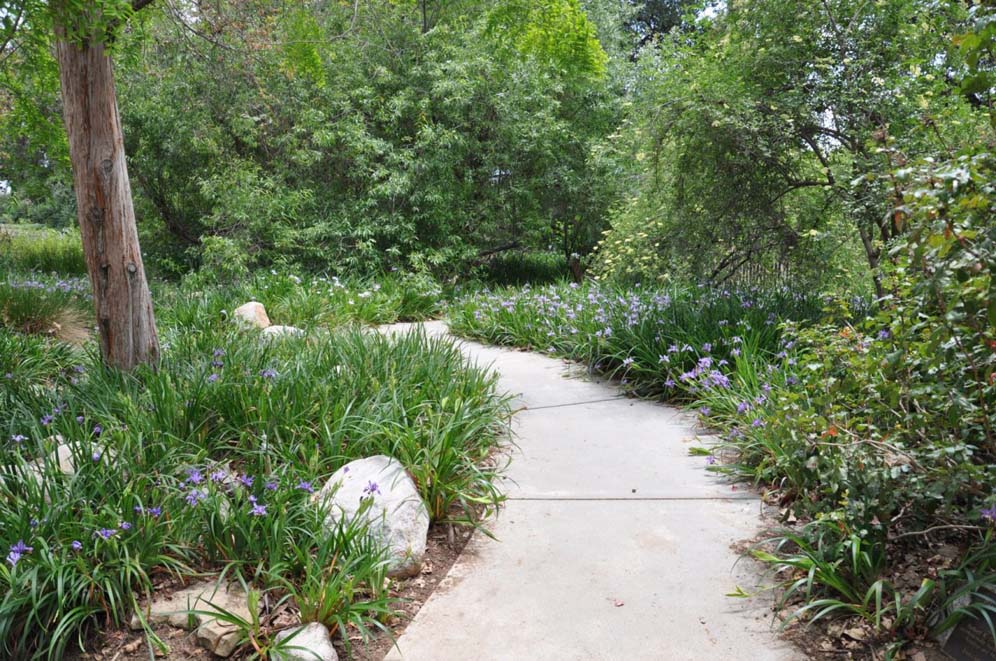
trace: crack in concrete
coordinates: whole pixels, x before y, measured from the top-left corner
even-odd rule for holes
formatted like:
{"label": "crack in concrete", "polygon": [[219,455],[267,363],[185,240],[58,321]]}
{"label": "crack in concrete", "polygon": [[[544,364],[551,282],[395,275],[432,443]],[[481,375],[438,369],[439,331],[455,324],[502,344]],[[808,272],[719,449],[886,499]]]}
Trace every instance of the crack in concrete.
{"label": "crack in concrete", "polygon": [[630,399],[624,396],[614,396],[614,397],[577,402],[536,406],[529,407],[529,406],[520,409],[519,413],[546,409],[561,408],[614,401]]}

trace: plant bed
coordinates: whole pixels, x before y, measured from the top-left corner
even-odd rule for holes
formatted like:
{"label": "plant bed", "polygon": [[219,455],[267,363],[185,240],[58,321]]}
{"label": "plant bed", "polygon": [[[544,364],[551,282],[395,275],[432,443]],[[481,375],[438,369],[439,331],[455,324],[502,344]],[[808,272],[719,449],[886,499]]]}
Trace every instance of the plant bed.
{"label": "plant bed", "polygon": [[[261,598],[312,609],[309,617],[347,634],[391,622],[400,595],[424,595],[420,582],[396,594],[384,589],[385,565],[362,531],[343,524],[321,538],[322,515],[309,499],[335,471],[352,460],[384,453],[398,459],[410,475],[434,522],[475,521],[501,501],[490,453],[502,442],[509,406],[497,392],[495,375],[470,366],[452,343],[417,332],[390,338],[351,327],[270,341],[213,316],[185,325],[168,323],[162,328],[164,353],[159,369],[125,374],[99,366],[92,353],[53,351],[49,341],[13,342],[34,354],[12,362],[11,378],[0,380],[2,419],[0,526],[9,555],[0,573],[0,626],[5,654],[19,658],[64,656],[83,641],[90,655],[129,653],[136,638],[122,632],[135,603],[187,576],[222,572],[259,590]],[[433,572],[445,573],[449,547],[433,543]],[[49,460],[57,446],[68,448],[66,465]],[[258,629],[260,644],[268,644],[270,630]],[[27,581],[41,586],[37,592],[25,587]],[[36,480],[29,463],[39,462]]]}

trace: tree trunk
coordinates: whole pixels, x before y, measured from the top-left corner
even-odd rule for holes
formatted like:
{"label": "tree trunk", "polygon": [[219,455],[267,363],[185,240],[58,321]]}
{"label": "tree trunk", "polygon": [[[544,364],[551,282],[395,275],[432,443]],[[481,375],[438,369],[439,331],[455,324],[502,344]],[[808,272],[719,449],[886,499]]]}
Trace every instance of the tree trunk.
{"label": "tree trunk", "polygon": [[140,250],[117,105],[111,60],[102,43],[74,44],[64,39],[65,31],[56,27],[56,54],[59,67],[61,88],[84,254],[92,286],[103,360],[107,365],[129,370],[139,364],[155,364],[160,354],[150,292],[146,279]]}

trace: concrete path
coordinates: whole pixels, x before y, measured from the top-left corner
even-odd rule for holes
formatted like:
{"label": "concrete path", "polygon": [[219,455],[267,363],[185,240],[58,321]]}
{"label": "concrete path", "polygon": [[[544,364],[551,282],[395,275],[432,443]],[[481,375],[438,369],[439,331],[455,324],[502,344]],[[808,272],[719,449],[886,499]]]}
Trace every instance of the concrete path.
{"label": "concrete path", "polygon": [[[758,532],[760,506],[754,493],[734,487],[704,470],[704,457],[689,457],[689,446],[703,444],[696,437],[694,416],[674,408],[625,398],[612,386],[564,376],[571,368],[558,359],[464,342],[460,345],[471,359],[500,371],[502,387],[517,396],[517,405],[524,407],[513,420],[516,443],[505,488],[509,500],[490,528],[497,541],[476,532],[453,568],[419,612],[386,658],[393,661],[646,660],[783,660],[804,658],[770,630],[771,613],[763,604],[726,597],[736,586],[753,587],[757,579],[729,546]],[[444,324],[425,324],[431,334],[445,334]]]}

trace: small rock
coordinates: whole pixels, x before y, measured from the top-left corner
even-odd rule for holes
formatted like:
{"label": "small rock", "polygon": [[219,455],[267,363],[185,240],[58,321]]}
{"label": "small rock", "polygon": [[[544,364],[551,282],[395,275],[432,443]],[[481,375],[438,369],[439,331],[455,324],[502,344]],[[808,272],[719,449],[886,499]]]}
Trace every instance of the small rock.
{"label": "small rock", "polygon": [[273,650],[270,657],[276,661],[338,661],[338,656],[332,644],[327,628],[320,623],[314,622],[307,625],[278,632],[275,639],[279,643],[287,639],[287,649]]}
{"label": "small rock", "polygon": [[340,468],[313,498],[326,509],[327,525],[334,526],[339,520],[353,521],[366,501],[372,501],[369,506],[362,509],[369,526],[369,533],[389,551],[388,575],[394,577],[406,577],[418,574],[425,552],[429,523],[429,514],[414,483],[401,463],[390,457],[379,455],[351,462]]}
{"label": "small rock", "polygon": [[245,304],[235,309],[233,313],[235,320],[247,325],[261,329],[265,329],[271,325],[271,323],[264,307],[261,303],[253,301]]}
{"label": "small rock", "polygon": [[[238,646],[240,637],[238,629],[233,625],[216,619],[209,614],[218,609],[223,609],[247,621],[251,621],[251,615],[247,609],[247,594],[238,585],[218,586],[214,581],[206,581],[153,600],[146,610],[146,618],[149,625],[166,623],[174,627],[188,630],[196,628],[196,638],[199,644],[219,656],[230,656]],[[142,628],[141,621],[136,613],[128,624],[134,631]]]}
{"label": "small rock", "polygon": [[196,631],[195,636],[198,644],[202,647],[221,657],[228,657],[238,648],[240,640],[240,632],[234,625],[211,618],[200,625]]}
{"label": "small rock", "polygon": [[292,326],[276,325],[272,325],[263,329],[263,335],[269,338],[294,337],[302,337],[305,333],[303,330]]}
{"label": "small rock", "polygon": [[867,637],[867,632],[863,628],[859,627],[852,627],[843,631],[844,635],[856,641],[864,641]]}

